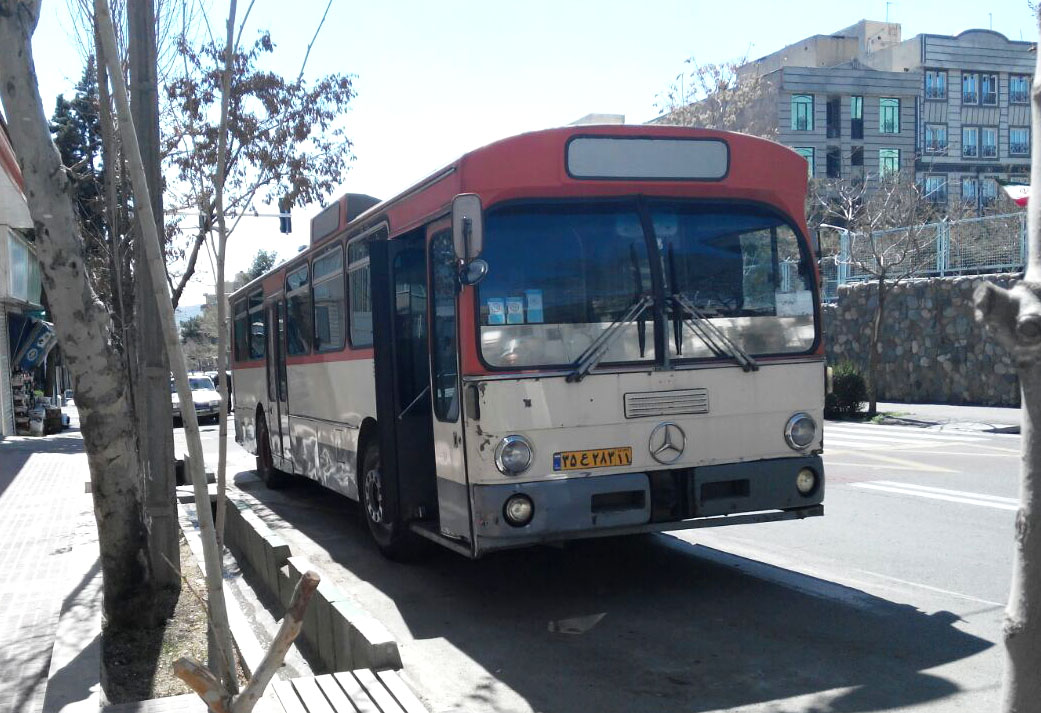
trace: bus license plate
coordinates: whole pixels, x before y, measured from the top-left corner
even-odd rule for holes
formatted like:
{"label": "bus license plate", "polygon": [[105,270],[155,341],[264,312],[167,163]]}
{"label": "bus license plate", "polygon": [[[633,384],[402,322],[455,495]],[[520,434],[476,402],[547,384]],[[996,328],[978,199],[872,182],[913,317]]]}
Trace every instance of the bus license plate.
{"label": "bus license plate", "polygon": [[628,466],[632,464],[632,447],[616,447],[610,448],[575,451],[556,452],[553,457],[553,471],[585,469],[619,466]]}

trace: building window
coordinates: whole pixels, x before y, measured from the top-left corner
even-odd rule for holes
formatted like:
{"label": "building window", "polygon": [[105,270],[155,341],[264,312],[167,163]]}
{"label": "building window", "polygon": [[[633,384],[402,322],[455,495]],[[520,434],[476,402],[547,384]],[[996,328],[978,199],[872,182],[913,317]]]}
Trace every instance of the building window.
{"label": "building window", "polygon": [[926,175],[924,182],[924,195],[925,199],[933,203],[947,203],[947,178],[942,175]]}
{"label": "building window", "polygon": [[979,75],[976,73],[963,72],[962,77],[962,104],[979,104]]}
{"label": "building window", "polygon": [[948,149],[947,128],[946,124],[925,124],[925,144],[924,149],[926,154],[939,155],[945,155]]}
{"label": "building window", "polygon": [[791,102],[791,129],[795,131],[813,131],[813,111],[814,99],[813,95],[793,95]]}
{"label": "building window", "polygon": [[879,174],[880,178],[884,178],[888,176],[898,174],[900,169],[900,153],[899,149],[884,148],[879,150]]}
{"label": "building window", "polygon": [[864,176],[864,151],[863,146],[853,146],[851,149],[850,159],[851,167],[851,178],[858,180],[862,180]]}
{"label": "building window", "polygon": [[312,268],[313,278],[314,343],[316,352],[340,351],[345,346],[345,292],[343,276],[343,248],[337,245],[314,260]]}
{"label": "building window", "polygon": [[850,131],[850,135],[852,139],[863,139],[863,97],[859,96],[852,96],[850,99],[850,114],[851,118]]}
{"label": "building window", "polygon": [[998,132],[997,127],[982,127],[980,135],[981,137],[980,158],[997,158],[998,154],[997,140]]}
{"label": "building window", "polygon": [[946,87],[947,73],[943,70],[926,70],[925,75],[925,98],[928,100],[947,100]]}
{"label": "building window", "polygon": [[998,79],[997,74],[982,74],[980,82],[981,90],[981,104],[987,106],[997,106],[998,100]]}
{"label": "building window", "polygon": [[828,178],[841,178],[841,149],[838,147],[828,147],[826,158],[826,174]]}
{"label": "building window", "polygon": [[991,178],[984,178],[980,186],[981,192],[981,205],[985,207],[993,205],[997,201],[998,193],[998,185],[995,179]]}
{"label": "building window", "polygon": [[961,198],[963,202],[975,206],[978,201],[979,182],[977,178],[973,176],[966,176],[961,179]]}
{"label": "building window", "polygon": [[828,98],[826,106],[826,134],[827,138],[841,138],[841,98],[837,96],[832,96]]}
{"label": "building window", "polygon": [[965,126],[962,129],[962,156],[966,158],[979,158],[979,127]]}
{"label": "building window", "polygon": [[793,149],[808,162],[808,177],[813,179],[814,155],[814,148],[810,147],[797,147]]}
{"label": "building window", "polygon": [[900,109],[900,100],[896,98],[880,98],[880,115],[879,132],[885,134],[895,134],[900,132],[900,121],[899,117]]}
{"label": "building window", "polygon": [[373,343],[371,294],[370,284],[369,239],[361,239],[348,244],[348,273],[350,324],[350,341],[353,348],[371,347]]}
{"label": "building window", "polygon": [[311,294],[308,288],[309,282],[309,266],[305,264],[287,275],[285,287],[286,293],[286,330],[287,354],[291,356],[310,354],[313,331],[312,325]]}
{"label": "building window", "polygon": [[1010,127],[1009,132],[1009,156],[1030,156],[1030,129],[1027,127]]}
{"label": "building window", "polygon": [[1030,76],[1013,74],[1009,78],[1009,102],[1019,104],[1025,104],[1029,102],[1029,96]]}

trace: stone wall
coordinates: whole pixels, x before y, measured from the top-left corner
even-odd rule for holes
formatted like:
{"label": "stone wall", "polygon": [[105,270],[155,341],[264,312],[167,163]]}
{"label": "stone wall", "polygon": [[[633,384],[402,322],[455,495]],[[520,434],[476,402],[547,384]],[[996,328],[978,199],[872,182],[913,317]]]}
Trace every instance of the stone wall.
{"label": "stone wall", "polygon": [[[1018,406],[1020,397],[1018,379],[1008,353],[974,321],[973,290],[978,282],[985,280],[1007,288],[1021,278],[1020,274],[986,275],[909,280],[894,286],[887,295],[880,349],[878,398],[883,401]],[[839,287],[837,303],[822,307],[824,336],[829,365],[848,359],[858,365],[866,376],[871,328],[877,297],[875,283],[857,283]]]}

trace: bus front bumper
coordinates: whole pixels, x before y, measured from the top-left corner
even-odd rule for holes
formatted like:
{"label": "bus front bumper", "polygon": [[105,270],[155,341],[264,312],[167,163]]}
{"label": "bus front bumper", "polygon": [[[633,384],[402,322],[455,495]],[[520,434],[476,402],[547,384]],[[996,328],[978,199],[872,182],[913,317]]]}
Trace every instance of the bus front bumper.
{"label": "bus front bumper", "polygon": [[[824,472],[820,455],[659,471],[628,473],[544,481],[473,486],[475,554],[538,543],[603,536],[806,518],[823,514]],[[534,507],[530,523],[519,527],[510,524],[505,517],[506,501],[519,493],[528,497]],[[817,474],[816,486],[805,496],[796,487],[796,475],[805,467]]]}

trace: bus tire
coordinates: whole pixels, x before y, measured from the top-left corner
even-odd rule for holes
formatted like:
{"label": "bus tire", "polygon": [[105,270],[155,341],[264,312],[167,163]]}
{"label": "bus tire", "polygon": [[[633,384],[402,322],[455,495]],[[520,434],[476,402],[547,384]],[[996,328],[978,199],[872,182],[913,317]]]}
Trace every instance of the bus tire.
{"label": "bus tire", "polygon": [[383,476],[378,445],[370,442],[366,447],[363,455],[359,490],[362,512],[371,535],[381,553],[386,557],[394,561],[407,561],[413,559],[419,554],[422,544],[418,536],[411,532],[395,513],[390,512],[385,506],[383,495]]}
{"label": "bus tire", "polygon": [[257,443],[256,472],[269,489],[279,489],[285,487],[289,481],[289,475],[274,467],[269,435],[264,416],[258,413],[257,422]]}

